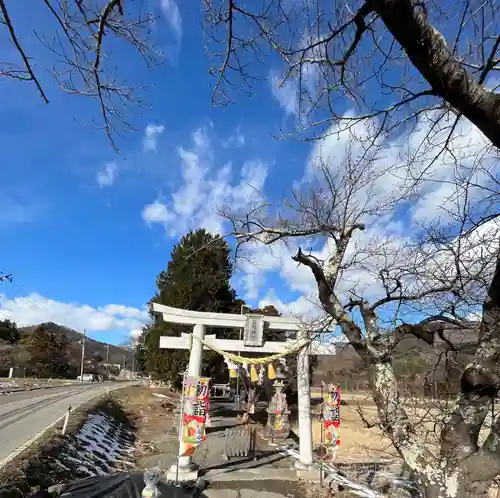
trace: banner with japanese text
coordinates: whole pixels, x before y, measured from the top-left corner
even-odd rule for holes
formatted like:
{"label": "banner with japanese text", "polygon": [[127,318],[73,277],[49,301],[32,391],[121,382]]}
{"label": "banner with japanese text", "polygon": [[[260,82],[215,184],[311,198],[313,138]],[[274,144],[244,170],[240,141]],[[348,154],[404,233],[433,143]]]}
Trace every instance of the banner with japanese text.
{"label": "banner with japanese text", "polygon": [[185,377],[183,389],[184,389],[184,403],[183,420],[182,441],[188,446],[194,448],[207,438],[205,428],[207,422],[207,418],[209,405],[209,378],[197,377]]}
{"label": "banner with japanese text", "polygon": [[340,444],[340,411],[341,401],[340,390],[332,386],[323,396],[323,421],[325,433],[325,446],[330,447],[338,447]]}

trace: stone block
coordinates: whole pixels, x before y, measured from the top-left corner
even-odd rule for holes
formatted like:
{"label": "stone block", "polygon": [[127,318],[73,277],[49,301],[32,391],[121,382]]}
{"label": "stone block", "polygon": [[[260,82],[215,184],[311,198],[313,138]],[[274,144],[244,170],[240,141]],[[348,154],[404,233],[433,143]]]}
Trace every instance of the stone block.
{"label": "stone block", "polygon": [[230,489],[209,489],[204,491],[202,496],[208,498],[238,498],[240,495],[239,491]]}
{"label": "stone block", "polygon": [[171,467],[166,473],[166,479],[171,482],[196,482],[199,476],[199,471],[197,468],[185,469],[179,469],[179,471],[176,470],[175,467]]}
{"label": "stone block", "polygon": [[297,476],[298,479],[303,481],[314,482],[320,482],[321,480],[321,473],[320,469],[315,468],[305,469],[301,469],[297,468],[296,470]]}

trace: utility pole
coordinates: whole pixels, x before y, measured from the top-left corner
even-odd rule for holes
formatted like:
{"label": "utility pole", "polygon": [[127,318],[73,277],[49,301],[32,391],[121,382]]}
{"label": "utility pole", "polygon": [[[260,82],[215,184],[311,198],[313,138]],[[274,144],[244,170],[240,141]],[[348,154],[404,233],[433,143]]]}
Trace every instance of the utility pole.
{"label": "utility pole", "polygon": [[80,376],[80,383],[83,384],[84,367],[85,351],[86,330],[87,329],[84,329],[82,339],[82,346],[81,357]]}
{"label": "utility pole", "polygon": [[106,351],[106,362],[110,361],[109,360],[109,344],[107,344],[105,345]]}

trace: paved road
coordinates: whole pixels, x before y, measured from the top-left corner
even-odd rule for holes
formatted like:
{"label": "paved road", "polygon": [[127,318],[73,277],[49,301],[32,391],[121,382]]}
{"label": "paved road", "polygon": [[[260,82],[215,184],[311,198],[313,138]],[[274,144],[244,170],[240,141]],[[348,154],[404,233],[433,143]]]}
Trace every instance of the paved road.
{"label": "paved road", "polygon": [[6,463],[5,459],[36,436],[52,423],[65,414],[70,405],[75,407],[106,391],[106,389],[112,390],[125,386],[121,383],[101,383],[103,384],[69,386],[44,390],[38,390],[12,393],[11,395],[0,397],[0,467]]}

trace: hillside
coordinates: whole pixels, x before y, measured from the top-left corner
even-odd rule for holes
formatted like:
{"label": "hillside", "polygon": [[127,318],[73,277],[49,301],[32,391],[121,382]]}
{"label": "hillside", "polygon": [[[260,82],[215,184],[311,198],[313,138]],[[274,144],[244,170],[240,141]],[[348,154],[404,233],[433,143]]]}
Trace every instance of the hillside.
{"label": "hillside", "polygon": [[[460,329],[445,324],[443,337],[451,343],[458,353],[448,353],[448,360],[446,365],[444,352],[447,348],[447,343],[437,336],[433,347],[411,335],[406,336],[397,345],[394,352],[395,367],[396,373],[410,388],[421,389],[425,384],[430,389],[438,390],[451,388],[449,384],[450,379],[459,380],[459,374],[463,367],[474,352],[478,339],[479,325],[475,324],[469,329]],[[367,373],[353,348],[347,343],[339,343],[336,348],[336,356],[318,356],[313,376],[313,383],[317,385],[322,381],[332,382],[339,382],[347,389],[362,389],[366,387],[367,381]],[[447,387],[441,386],[447,382]]]}
{"label": "hillside", "polygon": [[[107,355],[107,348],[109,345],[109,353],[108,362],[110,363],[123,365],[125,359],[126,363],[130,366],[133,356],[131,352],[124,348],[115,345],[111,345],[92,339],[87,336],[85,343],[85,357],[88,359],[93,358],[100,362],[106,361]],[[70,342],[71,356],[80,361],[81,355],[81,344],[82,334],[76,330],[50,322],[33,326],[21,327],[17,329],[22,336],[30,335],[39,325],[45,325],[52,331],[63,331]]]}

